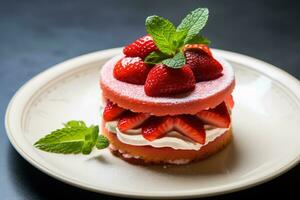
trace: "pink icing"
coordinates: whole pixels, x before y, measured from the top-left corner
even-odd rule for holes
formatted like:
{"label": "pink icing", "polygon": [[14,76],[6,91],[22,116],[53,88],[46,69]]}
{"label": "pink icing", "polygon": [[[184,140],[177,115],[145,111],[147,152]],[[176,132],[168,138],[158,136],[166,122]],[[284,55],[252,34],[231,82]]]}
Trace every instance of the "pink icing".
{"label": "pink icing", "polygon": [[[146,108],[148,104],[151,105],[155,104],[157,106],[169,106],[174,105],[181,106],[188,106],[188,104],[194,102],[203,103],[203,106],[199,105],[192,105],[197,107],[197,109],[204,109],[208,107],[213,107],[217,105],[223,101],[225,97],[229,95],[232,91],[234,87],[235,81],[233,68],[229,63],[218,57],[214,57],[223,65],[223,76],[217,79],[209,81],[200,82],[196,83],[195,90],[189,93],[185,94],[178,95],[170,97],[150,97],[145,94],[143,85],[137,85],[124,82],[118,80],[114,78],[113,74],[114,64],[125,55],[118,55],[109,60],[102,68],[100,76],[100,81],[102,88],[105,87],[105,89],[110,91],[116,94],[121,98],[127,99],[130,101],[135,101],[139,103],[137,107],[128,108],[136,112],[143,112],[143,106],[145,106],[145,113],[152,110]],[[191,112],[183,112],[181,111],[178,113],[175,111],[169,114],[178,114],[189,113]],[[162,114],[153,112],[153,114],[162,115]],[[197,113],[196,109],[194,112]],[[120,106],[122,107],[122,103]]]}

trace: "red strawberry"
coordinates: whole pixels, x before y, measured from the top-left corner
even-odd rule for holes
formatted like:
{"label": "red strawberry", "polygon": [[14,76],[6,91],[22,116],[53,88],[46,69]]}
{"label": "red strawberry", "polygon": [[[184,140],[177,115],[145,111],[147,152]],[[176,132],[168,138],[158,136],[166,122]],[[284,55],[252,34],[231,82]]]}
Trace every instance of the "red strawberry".
{"label": "red strawberry", "polygon": [[221,64],[216,60],[203,51],[198,49],[191,49],[185,51],[186,63],[189,64],[193,72],[197,82],[201,81],[205,81],[212,80],[218,78],[223,75],[222,72],[223,69]]}
{"label": "red strawberry", "polygon": [[225,99],[225,103],[232,109],[234,106],[234,100],[232,95],[230,95],[226,98]]}
{"label": "red strawberry", "polygon": [[140,125],[147,120],[150,116],[150,114],[144,113],[137,113],[129,112],[121,117],[119,121],[117,126],[120,131],[123,132],[124,132],[130,129],[138,127]]}
{"label": "red strawberry", "polygon": [[188,92],[194,90],[195,86],[195,78],[192,71],[188,65],[186,65],[179,69],[170,68],[162,64],[158,64],[153,67],[150,71],[147,77],[144,88],[145,92],[148,96],[165,96],[182,93]]}
{"label": "red strawberry", "polygon": [[121,81],[130,83],[142,85],[144,84],[148,74],[151,68],[147,66],[141,58],[137,57],[125,57],[118,61],[115,66],[113,71],[114,75],[115,78]]}
{"label": "red strawberry", "polygon": [[174,120],[175,129],[195,141],[201,144],[204,144],[206,135],[204,127],[202,122],[198,119],[193,116],[187,115],[179,115],[181,116],[176,116]]}
{"label": "red strawberry", "polygon": [[158,138],[162,137],[169,131],[173,129],[173,118],[168,116],[166,117],[154,117],[149,120],[143,125],[142,130],[142,134],[144,138],[150,141],[152,141]]}
{"label": "red strawberry", "polygon": [[212,53],[207,45],[201,44],[188,44],[184,46],[184,51],[188,50],[192,50],[192,49],[196,50],[200,50],[204,51],[208,55],[212,57]]}
{"label": "red strawberry", "polygon": [[151,36],[149,35],[147,35],[140,38],[127,46],[123,48],[123,52],[126,56],[133,57],[137,57],[144,58],[152,52],[157,50],[157,48]]}
{"label": "red strawberry", "polygon": [[200,111],[200,112],[195,115],[204,122],[221,128],[228,128],[230,124],[231,118],[230,120],[230,115],[227,107],[225,103],[223,101],[222,103],[218,105],[218,106],[212,109]]}
{"label": "red strawberry", "polygon": [[115,119],[121,115],[121,114],[126,110],[122,108],[108,100],[103,112],[103,117],[105,121],[111,121]]}

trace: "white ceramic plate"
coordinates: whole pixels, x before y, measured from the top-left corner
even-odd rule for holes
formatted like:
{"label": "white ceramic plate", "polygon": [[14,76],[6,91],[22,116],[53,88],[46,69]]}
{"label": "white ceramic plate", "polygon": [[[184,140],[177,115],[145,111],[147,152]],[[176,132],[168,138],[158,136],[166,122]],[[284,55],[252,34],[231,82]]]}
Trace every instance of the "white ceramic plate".
{"label": "white ceramic plate", "polygon": [[114,49],[93,53],[75,58],[52,67],[34,78],[27,83],[18,91],[9,104],[6,115],[6,128],[9,139],[17,151],[29,162],[42,171],[62,181],[84,189],[113,195],[149,198],[174,198],[208,196],[231,192],[247,188],[259,184],[277,176],[286,171],[298,163],[300,159],[300,82],[288,74],[269,64],[243,55],[214,49],[215,54],[224,58],[234,66],[236,74],[237,84],[234,92],[235,106],[233,113],[233,119],[234,141],[224,151],[204,161],[184,166],[175,166],[167,167],[152,166],[148,167],[131,165],[111,155],[108,150],[94,151],[90,156],[76,155],[62,155],[43,152],[33,147],[33,143],[38,139],[53,130],[60,127],[63,122],[74,119],[83,120],[87,122],[97,124],[99,120],[100,93],[99,88],[99,70],[105,61],[119,53],[121,49]]}

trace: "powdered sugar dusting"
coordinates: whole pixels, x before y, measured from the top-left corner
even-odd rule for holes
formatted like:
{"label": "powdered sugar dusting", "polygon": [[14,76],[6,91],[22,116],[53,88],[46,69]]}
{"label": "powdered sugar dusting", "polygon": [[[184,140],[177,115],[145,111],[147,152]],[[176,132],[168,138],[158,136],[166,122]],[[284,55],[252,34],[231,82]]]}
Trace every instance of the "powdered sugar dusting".
{"label": "powdered sugar dusting", "polygon": [[127,99],[128,103],[126,105],[121,105],[121,102],[115,102],[120,106],[135,112],[147,112],[158,116],[163,115],[190,114],[194,114],[199,111],[207,108],[216,106],[224,100],[227,96],[231,94],[235,84],[234,73],[232,66],[221,58],[214,56],[223,66],[223,75],[217,79],[209,81],[205,81],[196,83],[195,90],[191,92],[168,97],[151,97],[146,95],[144,91],[144,85],[136,85],[120,81],[114,78],[113,73],[114,66],[117,61],[125,56],[121,54],[109,60],[102,68],[100,75],[100,80],[101,84],[112,96],[106,96],[106,98],[121,99]]}
{"label": "powdered sugar dusting", "polygon": [[116,91],[122,96],[126,96],[146,102],[154,102],[166,104],[173,104],[196,100],[200,99],[204,99],[217,93],[223,90],[229,86],[234,80],[234,73],[232,68],[230,64],[219,58],[215,58],[223,65],[223,73],[224,75],[219,78],[215,80],[210,81],[198,82],[196,85],[195,90],[190,93],[169,97],[151,97],[146,95],[144,91],[144,85],[137,85],[124,82],[117,80],[113,77],[113,69],[116,62],[125,55],[120,55],[113,58],[109,61],[102,67],[101,74],[101,82],[110,88],[111,90]]}
{"label": "powdered sugar dusting", "polygon": [[127,58],[123,58],[121,62],[122,64],[122,66],[127,66],[125,65],[133,64],[142,60],[141,58],[137,57],[125,57]]}

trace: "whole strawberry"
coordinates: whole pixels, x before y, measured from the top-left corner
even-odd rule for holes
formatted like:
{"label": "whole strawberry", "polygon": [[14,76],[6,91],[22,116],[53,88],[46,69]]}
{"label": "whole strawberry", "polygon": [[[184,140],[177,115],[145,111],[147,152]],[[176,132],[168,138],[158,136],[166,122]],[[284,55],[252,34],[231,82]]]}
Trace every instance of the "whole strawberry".
{"label": "whole strawberry", "polygon": [[150,71],[147,77],[144,88],[145,92],[148,96],[166,96],[183,93],[188,92],[194,90],[195,86],[195,78],[191,69],[188,65],[184,65],[182,68],[178,69],[171,68],[166,66],[162,64],[156,64]]}
{"label": "whole strawberry", "polygon": [[148,74],[150,70],[150,67],[146,64],[144,62],[141,58],[137,57],[127,57],[123,58],[117,62],[114,68],[113,74],[116,79],[124,82],[142,85],[144,84]]}
{"label": "whole strawberry", "polygon": [[196,82],[213,80],[223,75],[222,73],[223,69],[221,64],[211,56],[206,53],[205,51],[198,49],[189,49],[185,51],[186,63],[189,64],[194,74],[196,81]]}
{"label": "whole strawberry", "polygon": [[126,56],[131,57],[139,57],[143,59],[152,52],[157,50],[157,48],[151,36],[147,35],[142,37],[130,44],[123,48],[123,52]]}

